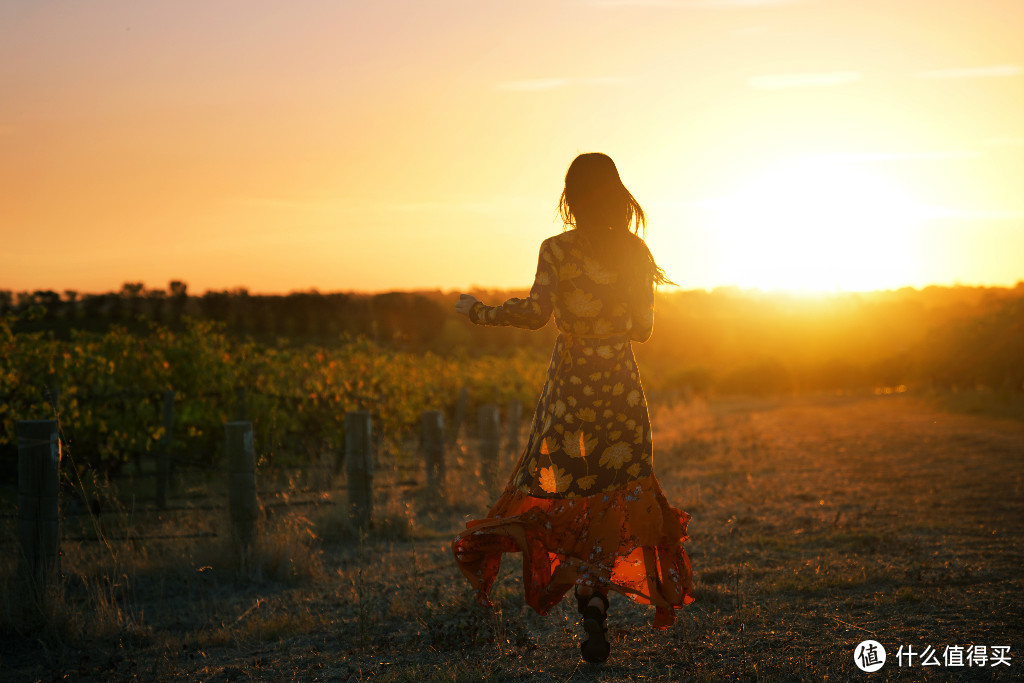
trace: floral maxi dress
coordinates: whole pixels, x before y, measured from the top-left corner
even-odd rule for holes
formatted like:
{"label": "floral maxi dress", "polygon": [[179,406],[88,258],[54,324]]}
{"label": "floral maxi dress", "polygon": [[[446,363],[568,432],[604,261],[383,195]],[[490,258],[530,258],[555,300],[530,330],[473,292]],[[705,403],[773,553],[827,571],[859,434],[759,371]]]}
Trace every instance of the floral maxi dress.
{"label": "floral maxi dress", "polygon": [[546,614],[576,582],[616,591],[656,607],[653,627],[662,629],[675,622],[674,610],[693,601],[691,564],[684,549],[689,515],[669,505],[654,475],[651,424],[630,341],[647,341],[653,328],[654,282],[627,284],[589,255],[585,236],[574,229],[543,241],[535,281],[528,299],[513,298],[494,308],[478,302],[469,312],[472,323],[540,329],[553,313],[559,332],[526,447],[503,492],[485,519],[471,520],[451,544],[459,567],[475,588],[479,602],[489,606],[488,593],[499,571],[501,553],[522,552],[526,602],[540,614]]}

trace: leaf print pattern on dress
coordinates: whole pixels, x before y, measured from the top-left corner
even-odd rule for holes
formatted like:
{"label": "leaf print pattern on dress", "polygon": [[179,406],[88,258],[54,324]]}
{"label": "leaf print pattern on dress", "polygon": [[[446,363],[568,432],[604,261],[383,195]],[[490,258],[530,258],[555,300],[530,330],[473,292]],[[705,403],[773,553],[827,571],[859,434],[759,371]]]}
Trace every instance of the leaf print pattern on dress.
{"label": "leaf print pattern on dress", "polygon": [[[653,326],[653,279],[638,287],[589,256],[575,229],[542,242],[535,280],[528,299],[510,299],[499,306],[473,305],[469,320],[480,325],[508,325],[532,329],[545,325],[552,315],[559,333],[534,415],[528,442],[505,490],[485,519],[472,520],[452,544],[462,572],[477,589],[478,600],[485,604],[505,552],[522,552],[527,603],[542,614],[557,604],[572,581],[619,590],[635,600],[655,604],[654,627],[663,628],[674,621],[674,609],[692,601],[692,573],[683,545],[689,515],[668,505],[653,474],[653,453],[648,412],[630,342],[647,340]],[[558,584],[552,583],[555,566],[559,574]]]}
{"label": "leaf print pattern on dress", "polygon": [[558,272],[559,279],[564,281],[573,279],[580,276],[582,273],[582,269],[576,264],[570,263],[561,266]]}
{"label": "leaf print pattern on dress", "polygon": [[566,490],[572,481],[572,476],[564,470],[555,465],[540,469],[540,484],[543,489],[550,493],[555,493]]}
{"label": "leaf print pattern on dress", "polygon": [[597,439],[592,436],[588,436],[582,429],[577,431],[566,433],[563,438],[563,449],[571,458],[585,458],[587,454],[592,452],[597,445]]}
{"label": "leaf print pattern on dress", "polygon": [[568,295],[565,300],[565,304],[569,311],[575,315],[586,318],[590,318],[596,316],[600,311],[602,307],[602,303],[599,299],[595,299],[591,293],[581,289],[578,289]]}
{"label": "leaf print pattern on dress", "polygon": [[[540,470],[520,471],[512,478],[518,489],[540,497],[579,497],[613,490],[630,481],[652,475],[653,457],[648,435],[649,419],[629,340],[633,317],[649,308],[653,289],[633,291],[607,283],[610,274],[581,248],[571,231],[544,241],[539,252],[537,276],[529,300],[510,300],[498,307],[474,306],[473,320],[482,324],[536,325],[539,319],[529,311],[551,309],[560,332],[548,371],[547,385],[536,413],[542,415],[539,435],[553,439],[545,442],[533,437],[527,447],[530,456],[541,460],[540,468],[554,464],[573,477],[567,488],[554,491],[540,484]],[[627,452],[615,444],[624,442],[630,457],[623,459]],[[579,455],[581,451],[596,456],[589,460]],[[580,430],[587,435],[580,449]],[[600,456],[607,448],[609,455],[602,461]],[[586,489],[580,485],[580,480],[591,484]]]}
{"label": "leaf print pattern on dress", "polygon": [[615,272],[607,268],[594,259],[590,258],[584,258],[584,269],[588,278],[596,284],[603,285],[615,283],[617,277]]}
{"label": "leaf print pattern on dress", "polygon": [[623,442],[617,442],[603,450],[599,463],[603,467],[611,467],[617,470],[621,468],[625,462],[629,461],[632,457],[632,451],[629,445]]}

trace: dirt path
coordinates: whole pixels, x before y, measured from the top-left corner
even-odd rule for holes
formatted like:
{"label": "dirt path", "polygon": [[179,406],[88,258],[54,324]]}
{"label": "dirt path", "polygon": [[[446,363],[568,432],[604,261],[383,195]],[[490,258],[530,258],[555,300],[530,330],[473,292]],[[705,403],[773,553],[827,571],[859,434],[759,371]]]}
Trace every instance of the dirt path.
{"label": "dirt path", "polygon": [[[1024,576],[1024,423],[945,413],[905,395],[888,397],[694,403],[655,413],[656,470],[670,501],[693,515],[688,546],[695,572],[697,600],[668,632],[651,631],[649,611],[617,597],[612,604],[613,656],[602,668],[580,665],[575,611],[565,603],[543,619],[524,606],[516,556],[507,558],[492,596],[502,609],[489,613],[479,608],[450,559],[448,542],[459,518],[480,513],[449,500],[450,528],[422,529],[414,541],[370,541],[362,550],[352,545],[325,544],[321,579],[296,585],[189,582],[183,589],[171,580],[147,602],[148,637],[98,647],[40,654],[35,663],[0,649],[0,677],[7,679],[201,680],[568,681],[779,681],[862,680],[852,658],[857,643],[870,637],[887,647],[889,662],[869,680],[1017,680],[1024,663]],[[902,645],[921,649],[976,645],[1010,646],[1011,667],[897,666],[896,651]]]}

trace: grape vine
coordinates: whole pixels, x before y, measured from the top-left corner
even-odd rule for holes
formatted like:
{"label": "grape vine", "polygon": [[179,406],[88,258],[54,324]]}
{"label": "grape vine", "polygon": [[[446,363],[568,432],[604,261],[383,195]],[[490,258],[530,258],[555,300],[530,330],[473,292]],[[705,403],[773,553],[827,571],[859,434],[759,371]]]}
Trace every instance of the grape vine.
{"label": "grape vine", "polygon": [[175,391],[173,448],[184,460],[196,454],[212,467],[220,456],[224,422],[241,416],[253,422],[261,459],[300,465],[314,448],[342,449],[345,412],[355,410],[370,410],[376,431],[391,445],[414,435],[423,410],[441,410],[451,420],[461,387],[469,387],[469,416],[478,404],[518,399],[531,406],[543,380],[544,362],[521,352],[505,357],[454,357],[390,350],[363,338],[344,338],[331,346],[277,347],[230,339],[221,324],[191,319],[181,332],[153,323],[144,335],[116,327],[105,333],[73,332],[67,341],[45,333],[12,333],[13,315],[0,317],[0,448],[13,448],[15,421],[58,417],[79,465],[110,472],[142,454],[157,452],[165,436],[161,413],[164,392]]}

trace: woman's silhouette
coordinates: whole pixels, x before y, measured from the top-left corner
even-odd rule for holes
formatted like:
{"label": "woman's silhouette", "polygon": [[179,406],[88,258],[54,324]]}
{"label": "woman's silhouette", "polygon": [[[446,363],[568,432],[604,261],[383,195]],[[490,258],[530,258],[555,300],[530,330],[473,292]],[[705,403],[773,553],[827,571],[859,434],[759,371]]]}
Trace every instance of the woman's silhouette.
{"label": "woman's silhouette", "polygon": [[541,328],[553,313],[559,332],[526,447],[502,494],[485,519],[471,521],[452,543],[456,560],[483,604],[490,605],[487,595],[496,577],[502,552],[522,552],[526,603],[545,615],[573,585],[588,638],[580,647],[586,661],[603,662],[609,653],[605,624],[609,589],[656,607],[653,627],[662,629],[675,622],[674,610],[693,601],[691,566],[683,546],[689,515],[669,505],[654,475],[651,425],[630,341],[646,342],[653,331],[654,286],[668,281],[639,234],[646,223],[642,209],[623,184],[612,159],[602,153],[580,154],[569,167],[558,207],[568,230],[541,243],[537,273],[528,299],[513,298],[496,307],[488,306],[463,293],[454,307],[476,324]]}

